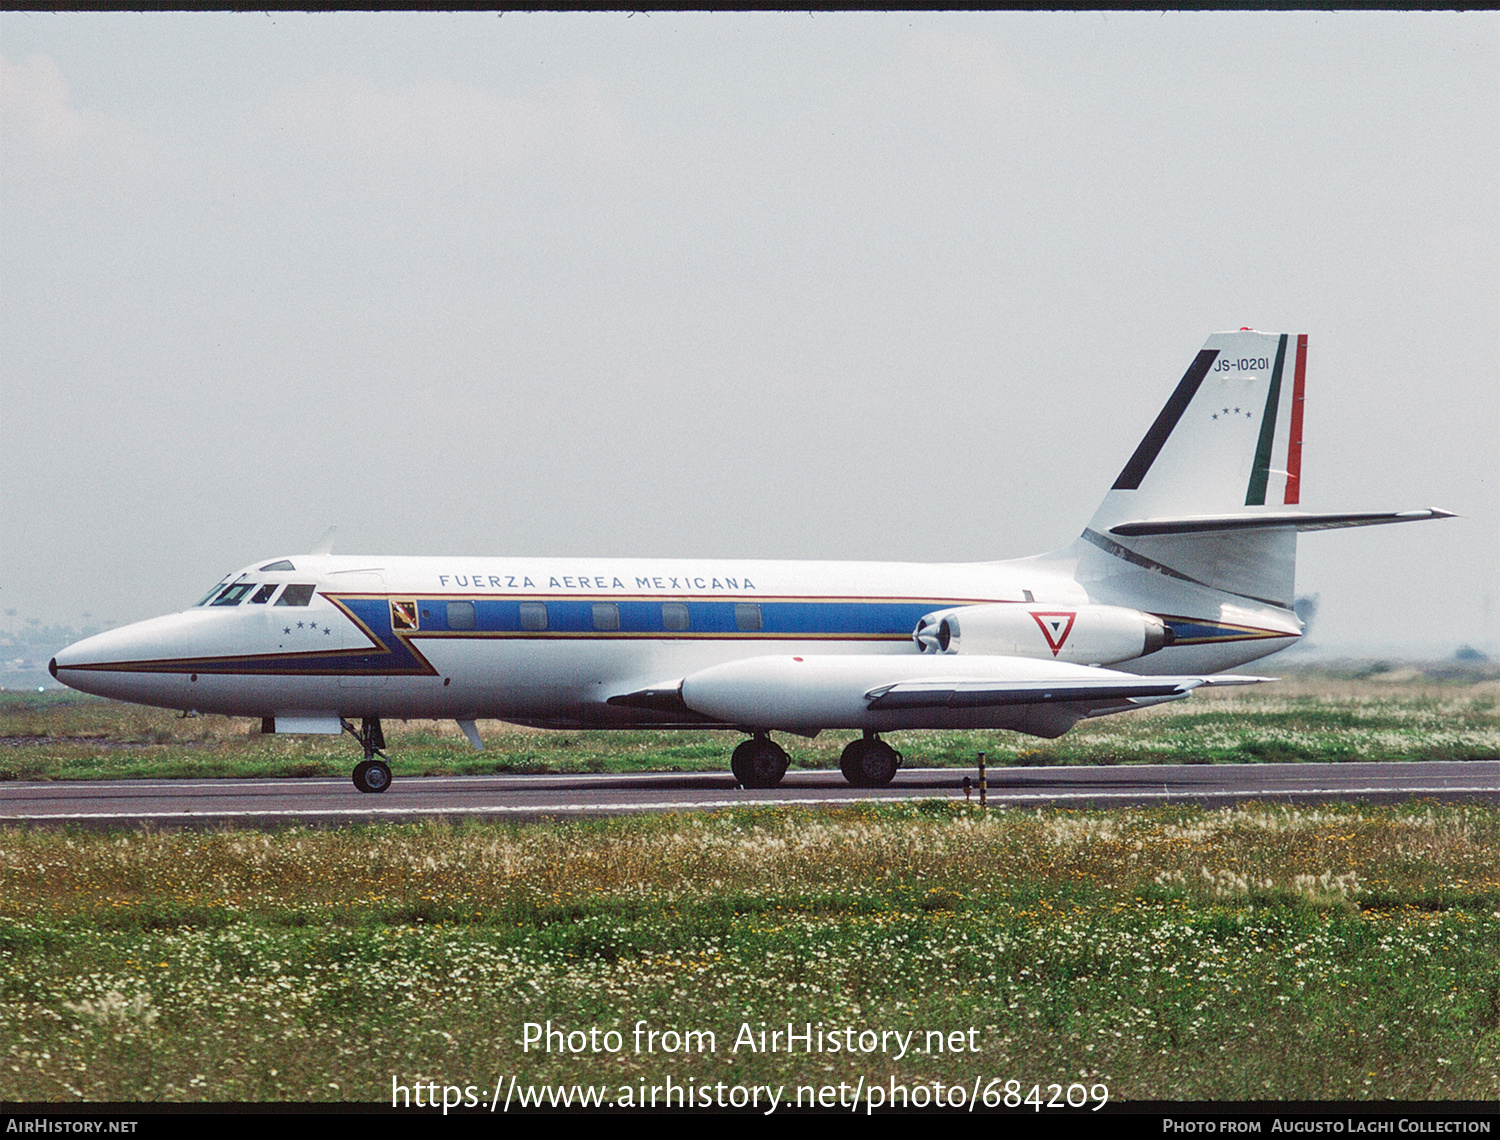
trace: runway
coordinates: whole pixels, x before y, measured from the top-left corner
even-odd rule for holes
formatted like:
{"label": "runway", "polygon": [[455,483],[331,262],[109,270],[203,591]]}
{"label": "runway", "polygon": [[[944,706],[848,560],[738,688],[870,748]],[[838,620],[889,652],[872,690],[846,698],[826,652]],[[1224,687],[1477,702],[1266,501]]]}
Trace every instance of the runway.
{"label": "runway", "polygon": [[[454,777],[398,777],[387,794],[362,795],[344,778],[11,782],[0,784],[0,823],[114,828],[144,825],[173,827],[331,825],[429,819],[526,819],[635,812],[713,811],[747,807],[844,805],[874,801],[963,800],[965,775],[973,782],[972,799],[979,801],[977,769],[906,769],[885,789],[854,789],[837,772],[792,771],[775,790],[741,790],[731,775],[722,772]],[[1415,799],[1500,804],[1499,760],[1466,762],[997,768],[988,770],[988,803],[993,806],[1097,808],[1185,803],[1224,807],[1259,801],[1304,804],[1359,800],[1386,803]]]}

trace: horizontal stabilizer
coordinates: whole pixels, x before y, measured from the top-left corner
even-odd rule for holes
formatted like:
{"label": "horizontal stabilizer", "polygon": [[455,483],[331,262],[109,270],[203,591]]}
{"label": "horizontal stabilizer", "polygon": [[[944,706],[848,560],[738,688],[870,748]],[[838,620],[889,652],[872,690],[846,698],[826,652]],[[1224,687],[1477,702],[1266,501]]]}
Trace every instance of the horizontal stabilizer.
{"label": "horizontal stabilizer", "polygon": [[1283,512],[1249,515],[1210,515],[1149,519],[1120,523],[1109,528],[1109,534],[1129,537],[1192,534],[1284,528],[1291,528],[1300,532],[1368,526],[1457,517],[1453,512],[1430,508],[1400,512],[1374,512],[1331,514],[1313,514],[1298,512]]}

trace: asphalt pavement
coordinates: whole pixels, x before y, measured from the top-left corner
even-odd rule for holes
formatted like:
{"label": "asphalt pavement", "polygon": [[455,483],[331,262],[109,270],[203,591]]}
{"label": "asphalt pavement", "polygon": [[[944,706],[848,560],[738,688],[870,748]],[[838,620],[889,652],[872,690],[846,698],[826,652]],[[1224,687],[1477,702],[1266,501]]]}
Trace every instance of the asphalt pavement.
{"label": "asphalt pavement", "polygon": [[[519,819],[637,812],[712,811],[751,806],[792,805],[811,807],[875,801],[963,800],[966,775],[974,803],[980,798],[977,769],[904,768],[887,789],[855,789],[837,772],[792,770],[776,790],[742,790],[728,772],[398,777],[384,795],[358,793],[348,778],[318,778],[0,782],[0,822],[105,827],[230,825],[260,827],[429,819]],[[1183,803],[1224,806],[1260,801],[1304,804],[1359,801],[1387,803],[1418,799],[1500,804],[1500,760],[1462,762],[991,768],[987,774],[987,802],[994,806],[1098,808]]]}

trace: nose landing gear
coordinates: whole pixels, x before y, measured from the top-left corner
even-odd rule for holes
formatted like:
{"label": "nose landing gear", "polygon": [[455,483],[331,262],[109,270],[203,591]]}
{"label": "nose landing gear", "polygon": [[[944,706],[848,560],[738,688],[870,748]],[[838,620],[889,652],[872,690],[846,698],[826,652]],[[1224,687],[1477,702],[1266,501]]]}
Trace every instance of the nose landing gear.
{"label": "nose landing gear", "polygon": [[392,778],[391,770],[385,761],[377,760],[363,761],[355,766],[352,776],[354,786],[363,793],[382,793],[390,786]]}
{"label": "nose landing gear", "polygon": [[362,793],[376,794],[386,792],[392,781],[391,768],[379,751],[386,746],[379,718],[365,717],[357,731],[348,720],[342,721],[343,728],[356,738],[364,750],[364,760],[355,766],[352,776],[353,785]]}

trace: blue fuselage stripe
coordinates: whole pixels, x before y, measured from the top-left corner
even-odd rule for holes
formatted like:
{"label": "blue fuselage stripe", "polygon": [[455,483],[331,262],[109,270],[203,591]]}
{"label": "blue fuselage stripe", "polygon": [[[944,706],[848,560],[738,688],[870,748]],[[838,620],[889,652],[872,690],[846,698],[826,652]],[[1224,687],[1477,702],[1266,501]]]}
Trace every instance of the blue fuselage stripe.
{"label": "blue fuselage stripe", "polygon": [[[626,634],[689,637],[695,634],[758,634],[782,638],[810,637],[907,638],[920,618],[935,609],[959,603],[928,600],[915,602],[743,601],[696,601],[667,603],[687,607],[687,629],[667,628],[663,602],[638,600],[589,599],[471,599],[454,615],[459,625],[450,623],[450,598],[417,598],[418,628],[396,630],[398,634],[421,636],[425,633],[539,633],[593,635]],[[341,602],[373,631],[382,636],[393,631],[386,598],[340,598]],[[522,628],[520,607],[523,601],[543,601],[546,607],[545,631]],[[618,630],[596,627],[595,605],[606,602],[618,608]],[[760,629],[744,628],[739,607],[749,604],[759,607]],[[473,625],[467,624],[471,604]]]}

